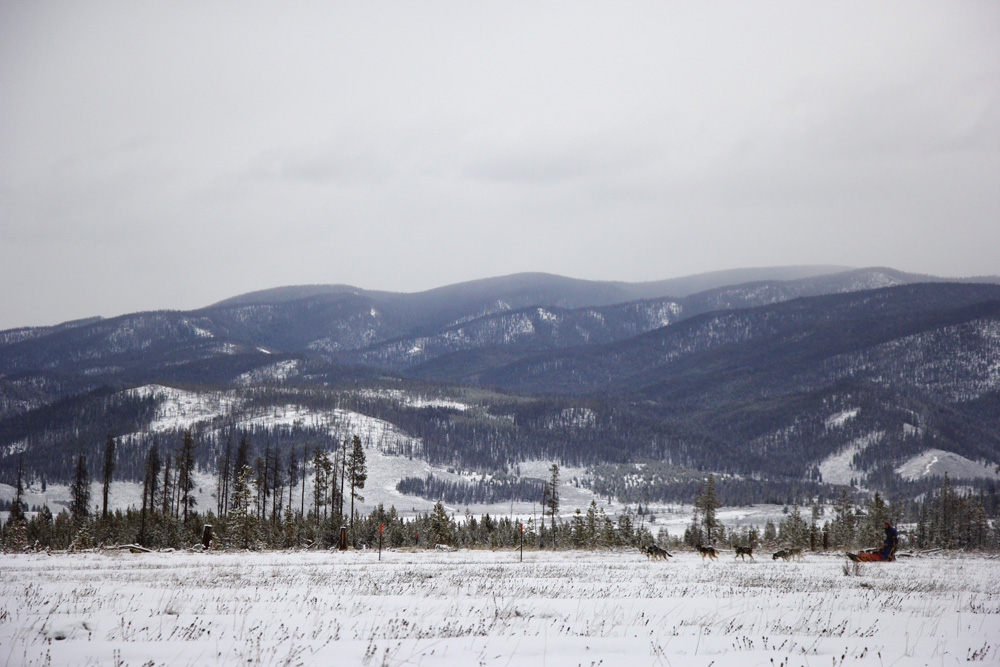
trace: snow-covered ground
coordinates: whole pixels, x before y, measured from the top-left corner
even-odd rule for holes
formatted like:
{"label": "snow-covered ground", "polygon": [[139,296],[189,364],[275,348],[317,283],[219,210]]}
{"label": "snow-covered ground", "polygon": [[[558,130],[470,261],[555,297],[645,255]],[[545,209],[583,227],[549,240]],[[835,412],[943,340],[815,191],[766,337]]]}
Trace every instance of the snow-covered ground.
{"label": "snow-covered ground", "polygon": [[636,551],[592,552],[525,552],[523,564],[516,551],[420,551],[362,552],[164,553],[93,552],[82,554],[0,555],[0,663],[10,665],[310,665],[315,664],[456,666],[477,665],[566,665],[765,666],[919,665],[1000,664],[1000,560],[934,555],[863,566],[858,574],[845,573],[843,556],[809,554],[803,562],[735,561],[728,552],[709,562],[687,551],[663,562],[649,562]]}

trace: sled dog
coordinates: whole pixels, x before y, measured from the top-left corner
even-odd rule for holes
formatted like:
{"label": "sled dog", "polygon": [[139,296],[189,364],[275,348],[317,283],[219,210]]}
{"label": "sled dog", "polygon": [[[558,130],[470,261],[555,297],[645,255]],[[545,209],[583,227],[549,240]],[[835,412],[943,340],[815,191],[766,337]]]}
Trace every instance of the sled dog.
{"label": "sled dog", "polygon": [[665,559],[673,556],[664,549],[654,544],[645,548],[644,551],[650,560],[661,559]]}

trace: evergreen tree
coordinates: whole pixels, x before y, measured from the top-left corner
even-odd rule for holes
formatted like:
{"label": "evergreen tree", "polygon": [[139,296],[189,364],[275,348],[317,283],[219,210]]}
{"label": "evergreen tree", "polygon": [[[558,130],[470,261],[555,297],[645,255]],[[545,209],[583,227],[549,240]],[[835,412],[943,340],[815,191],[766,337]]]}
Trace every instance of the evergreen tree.
{"label": "evergreen tree", "polygon": [[274,526],[279,526],[284,496],[282,490],[284,482],[282,478],[282,465],[280,453],[276,447],[271,454],[270,464],[271,470],[269,475],[269,479],[272,489],[272,506],[271,521]]}
{"label": "evergreen tree", "polygon": [[230,510],[227,523],[230,539],[238,548],[247,549],[255,548],[257,541],[257,525],[256,512],[252,506],[255,490],[254,472],[249,465],[244,465],[237,475],[231,498]]}
{"label": "evergreen tree", "polygon": [[22,467],[22,460],[19,455],[16,479],[15,497],[12,502],[4,533],[4,544],[16,551],[20,551],[24,549],[28,542],[27,529],[27,522],[23,510],[22,498],[23,494]]}
{"label": "evergreen tree", "polygon": [[87,468],[85,455],[81,453],[77,455],[74,470],[74,475],[70,490],[71,494],[71,501],[70,510],[74,527],[78,530],[83,527],[89,515],[89,506],[91,493],[89,476]]}
{"label": "evergreen tree", "polygon": [[550,525],[552,530],[555,531],[555,520],[559,510],[560,501],[558,488],[559,480],[559,468],[554,462],[549,469],[550,477],[546,489],[546,499],[545,504],[550,516]]}
{"label": "evergreen tree", "polygon": [[792,508],[788,515],[783,519],[779,526],[779,541],[786,546],[799,548],[804,547],[809,543],[809,526],[804,520],[797,504],[793,504]]}
{"label": "evergreen tree", "polygon": [[140,544],[146,544],[146,528],[147,510],[154,507],[161,463],[156,442],[154,441],[147,453],[144,472],[143,494],[140,524],[139,540]]}
{"label": "evergreen tree", "polygon": [[866,503],[864,515],[861,519],[857,534],[858,543],[867,547],[874,547],[882,543],[884,538],[884,523],[890,519],[888,508],[880,494],[876,492],[870,500]]}
{"label": "evergreen tree", "polygon": [[162,504],[162,515],[168,518],[171,514],[171,498],[172,494],[171,473],[171,467],[172,459],[171,454],[167,453],[163,469],[163,480],[161,496]]}
{"label": "evergreen tree", "polygon": [[109,434],[107,438],[104,453],[103,480],[103,496],[102,519],[107,521],[108,513],[108,506],[109,492],[115,465],[115,441],[113,436]]}
{"label": "evergreen tree", "polygon": [[598,543],[603,547],[611,547],[616,545],[616,532],[612,520],[604,511],[603,507],[598,510],[598,523],[599,527],[598,534]]}
{"label": "evergreen tree", "polygon": [[[339,456],[340,478],[340,487],[338,509],[338,513],[342,518],[344,515],[344,497],[348,456],[347,448],[349,443],[349,439],[345,437],[341,445],[341,451]],[[336,465],[334,471],[336,474]]]}
{"label": "evergreen tree", "polygon": [[317,448],[314,451],[313,464],[314,473],[313,496],[313,502],[315,523],[319,525],[324,514],[327,501],[327,491],[332,468],[332,464],[328,455],[324,450]]}
{"label": "evergreen tree", "polygon": [[597,508],[596,501],[592,499],[586,513],[585,522],[585,543],[592,545],[596,541],[598,530]]}
{"label": "evergreen tree", "polygon": [[430,528],[432,539],[435,544],[450,544],[452,540],[451,537],[451,529],[452,523],[442,503],[439,499],[435,504],[430,517]]}
{"label": "evergreen tree", "polygon": [[716,511],[719,505],[718,499],[716,495],[714,475],[710,472],[704,484],[703,489],[696,502],[696,507],[701,516],[701,522],[704,532],[703,536],[706,544],[713,544],[718,524],[716,518]]}
{"label": "evergreen tree", "polygon": [[352,448],[348,456],[347,464],[348,476],[350,481],[351,511],[350,527],[353,540],[354,530],[354,501],[364,502],[364,497],[356,492],[364,488],[367,477],[366,459],[361,440],[359,436],[354,435],[352,439]]}
{"label": "evergreen tree", "polygon": [[292,511],[293,497],[293,490],[298,481],[299,464],[298,463],[296,448],[294,446],[289,455],[287,471],[288,481],[288,489],[289,493],[288,498],[288,512]]}
{"label": "evergreen tree", "polygon": [[11,505],[10,512],[8,519],[8,524],[25,520],[24,510],[25,508],[22,500],[24,491],[23,482],[23,467],[22,458],[19,454],[16,475],[15,496]]}
{"label": "evergreen tree", "polygon": [[230,484],[232,453],[232,444],[231,433],[227,437],[225,447],[219,459],[217,466],[217,514],[224,517],[228,511],[228,503]]}
{"label": "evergreen tree", "polygon": [[635,537],[631,511],[627,510],[618,516],[618,524],[616,545],[633,545],[635,541]]}
{"label": "evergreen tree", "polygon": [[579,507],[577,507],[574,514],[571,525],[571,531],[573,547],[578,549],[588,545],[586,534],[586,521]]}
{"label": "evergreen tree", "polygon": [[835,545],[844,548],[849,548],[853,545],[855,537],[855,517],[853,503],[845,488],[842,489],[834,509],[835,515],[831,535]]}
{"label": "evergreen tree", "polygon": [[44,547],[48,547],[52,545],[53,522],[54,520],[53,516],[47,505],[43,505],[40,510],[27,524],[27,538],[26,542],[29,544],[37,544]]}
{"label": "evergreen tree", "polygon": [[250,456],[249,445],[246,434],[241,436],[232,464],[231,483],[234,488],[235,484],[244,467],[250,465]]}
{"label": "evergreen tree", "polygon": [[765,544],[771,545],[777,543],[777,529],[774,523],[769,518],[765,524],[763,538]]}
{"label": "evergreen tree", "polygon": [[177,473],[178,478],[177,491],[183,511],[183,525],[188,525],[190,511],[197,503],[192,492],[195,487],[193,476],[195,464],[195,442],[190,430],[184,430],[182,440],[182,445],[177,464],[178,468]]}

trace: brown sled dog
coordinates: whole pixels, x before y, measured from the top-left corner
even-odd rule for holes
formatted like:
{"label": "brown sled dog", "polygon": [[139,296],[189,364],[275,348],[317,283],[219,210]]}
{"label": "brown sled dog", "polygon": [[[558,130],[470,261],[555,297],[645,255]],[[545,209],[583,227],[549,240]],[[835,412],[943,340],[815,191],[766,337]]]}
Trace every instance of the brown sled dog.
{"label": "brown sled dog", "polygon": [[750,560],[754,562],[753,551],[753,547],[743,547],[738,545],[734,547],[735,553],[734,559],[738,557],[745,561],[745,557],[749,556]]}
{"label": "brown sled dog", "polygon": [[712,559],[717,559],[718,552],[714,547],[708,546],[697,545],[697,549],[701,555],[704,561],[705,557]]}

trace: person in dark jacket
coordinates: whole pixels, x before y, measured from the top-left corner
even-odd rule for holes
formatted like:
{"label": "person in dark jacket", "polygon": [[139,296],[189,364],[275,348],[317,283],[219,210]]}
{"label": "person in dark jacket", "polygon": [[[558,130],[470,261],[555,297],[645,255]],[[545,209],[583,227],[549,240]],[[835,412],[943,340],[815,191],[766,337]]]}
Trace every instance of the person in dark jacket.
{"label": "person in dark jacket", "polygon": [[885,521],[884,524],[885,536],[882,553],[883,557],[887,560],[891,560],[898,541],[898,533],[895,527],[891,525],[889,521]]}

